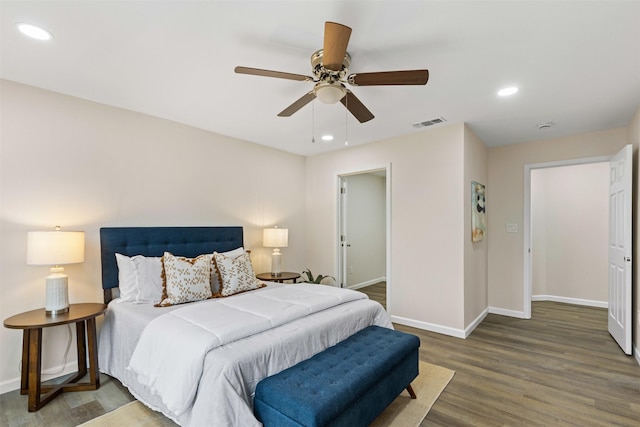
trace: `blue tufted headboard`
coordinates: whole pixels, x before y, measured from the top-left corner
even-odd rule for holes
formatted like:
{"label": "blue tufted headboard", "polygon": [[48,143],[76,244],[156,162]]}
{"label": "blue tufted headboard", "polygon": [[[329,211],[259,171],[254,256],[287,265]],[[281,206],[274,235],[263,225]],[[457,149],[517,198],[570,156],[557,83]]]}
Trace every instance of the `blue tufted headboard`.
{"label": "blue tufted headboard", "polygon": [[226,227],[104,227],[100,229],[100,236],[102,271],[102,285],[106,304],[112,299],[112,290],[118,287],[118,271],[115,253],[131,256],[137,255],[152,256],[162,256],[165,251],[181,256],[192,257],[206,253],[223,252],[235,249],[243,245],[243,228],[239,226],[230,226]]}

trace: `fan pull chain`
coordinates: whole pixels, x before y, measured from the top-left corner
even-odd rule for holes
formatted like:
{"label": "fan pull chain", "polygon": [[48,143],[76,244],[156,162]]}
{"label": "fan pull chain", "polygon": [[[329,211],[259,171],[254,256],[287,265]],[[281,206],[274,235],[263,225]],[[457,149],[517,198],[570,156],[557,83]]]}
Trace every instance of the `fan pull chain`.
{"label": "fan pull chain", "polygon": [[312,137],[311,142],[314,143],[315,143],[315,102],[312,102]]}
{"label": "fan pull chain", "polygon": [[348,95],[345,100],[345,144],[343,145],[347,146],[349,145],[348,138]]}

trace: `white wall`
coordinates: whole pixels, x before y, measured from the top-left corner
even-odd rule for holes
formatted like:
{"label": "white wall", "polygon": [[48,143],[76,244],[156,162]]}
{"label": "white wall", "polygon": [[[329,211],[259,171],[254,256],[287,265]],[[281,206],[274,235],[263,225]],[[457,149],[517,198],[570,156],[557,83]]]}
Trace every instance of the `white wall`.
{"label": "white wall", "polygon": [[598,163],[538,169],[531,170],[532,273],[532,288],[534,299],[548,299],[600,306],[606,306],[608,299],[608,272],[607,268],[608,248],[608,187],[609,165],[604,162]]}
{"label": "white wall", "polygon": [[357,288],[375,283],[386,278],[386,178],[370,173],[349,175],[343,179],[347,184],[347,241],[350,246],[347,250],[347,281],[346,286],[350,288]]}
{"label": "white wall", "polygon": [[390,312],[396,321],[458,335],[464,328],[464,315],[463,282],[464,278],[463,247],[465,215],[463,159],[464,125],[458,124],[428,129],[408,135],[307,158],[307,222],[314,225],[309,227],[307,239],[314,244],[308,246],[307,259],[316,262],[322,271],[337,272],[337,176],[359,171],[379,169],[391,163],[390,173],[387,177],[391,187],[391,268],[387,273],[390,289]]}
{"label": "white wall", "polygon": [[472,242],[471,233],[471,215],[473,207],[472,199],[471,182],[475,181],[485,185],[486,193],[486,215],[492,215],[491,199],[492,189],[488,184],[488,175],[487,164],[488,150],[485,144],[465,125],[464,132],[464,179],[462,195],[464,199],[464,308],[464,323],[467,335],[483,319],[487,312],[488,306],[488,244],[494,231],[487,227],[485,238],[478,242]]}
{"label": "white wall", "polygon": [[[99,243],[99,228],[103,226],[240,225],[245,228],[245,246],[253,251],[252,256],[256,272],[269,271],[269,250],[261,247],[262,227],[276,224],[289,228],[289,247],[283,250],[283,269],[300,272],[305,267],[304,250],[306,245],[305,198],[305,161],[303,157],[219,135],[160,119],[1,80],[0,186],[0,318],[4,319],[15,314],[44,306],[44,280],[48,273],[48,267],[26,266],[26,231],[51,229],[57,225],[69,230],[84,230],[86,234],[86,261],[81,264],[67,266],[64,271],[69,275],[70,303],[102,301]],[[22,331],[0,328],[0,393],[18,387]],[[45,328],[43,367],[46,371],[61,364],[67,337],[66,327]],[[75,368],[75,354],[71,350],[68,363]]]}

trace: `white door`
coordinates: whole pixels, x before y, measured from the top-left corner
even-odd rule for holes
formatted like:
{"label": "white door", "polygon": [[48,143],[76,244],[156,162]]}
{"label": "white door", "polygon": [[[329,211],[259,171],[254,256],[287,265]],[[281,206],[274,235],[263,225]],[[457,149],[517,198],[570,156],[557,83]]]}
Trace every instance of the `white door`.
{"label": "white door", "polygon": [[632,145],[627,145],[610,160],[609,209],[609,289],[608,330],[626,354],[632,354],[632,320],[631,265],[632,241],[631,229],[632,166]]}
{"label": "white door", "polygon": [[339,287],[349,287],[347,282],[348,278],[347,268],[348,264],[348,250],[349,244],[347,238],[347,181],[347,177],[340,177],[340,212],[339,216],[340,228],[340,245],[339,282]]}

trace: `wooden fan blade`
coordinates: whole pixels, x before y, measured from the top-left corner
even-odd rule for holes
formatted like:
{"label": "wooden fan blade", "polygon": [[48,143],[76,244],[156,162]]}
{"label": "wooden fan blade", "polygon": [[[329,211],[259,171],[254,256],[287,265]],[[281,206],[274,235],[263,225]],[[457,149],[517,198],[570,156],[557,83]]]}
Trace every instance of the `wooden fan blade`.
{"label": "wooden fan blade", "polygon": [[316,96],[313,91],[310,91],[278,114],[279,117],[288,117],[292,115],[307,104],[316,98]]}
{"label": "wooden fan blade", "polygon": [[322,61],[324,68],[334,71],[340,71],[342,67],[352,29],[344,25],[332,22],[325,22],[325,29]]}
{"label": "wooden fan blade", "polygon": [[348,76],[347,80],[351,85],[358,86],[391,85],[425,85],[429,78],[429,70],[407,70],[405,71],[396,71],[380,72],[352,74]]}
{"label": "wooden fan blade", "polygon": [[367,122],[375,117],[354,94],[349,90],[347,90],[347,94],[340,100],[343,105],[347,108],[360,123]]}
{"label": "wooden fan blade", "polygon": [[242,74],[254,75],[261,76],[278,78],[294,80],[299,81],[313,81],[313,78],[308,76],[290,73],[268,70],[238,66],[233,70],[237,73]]}

